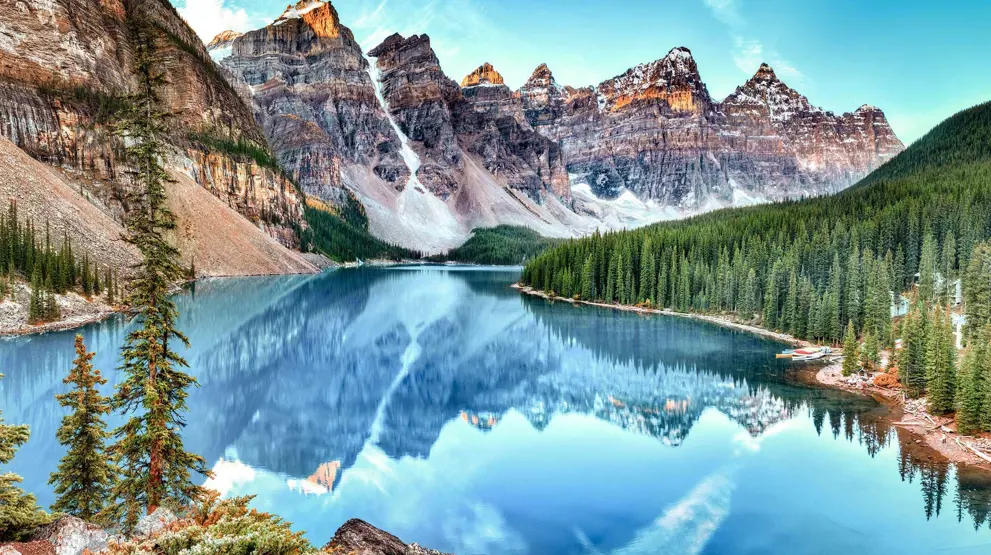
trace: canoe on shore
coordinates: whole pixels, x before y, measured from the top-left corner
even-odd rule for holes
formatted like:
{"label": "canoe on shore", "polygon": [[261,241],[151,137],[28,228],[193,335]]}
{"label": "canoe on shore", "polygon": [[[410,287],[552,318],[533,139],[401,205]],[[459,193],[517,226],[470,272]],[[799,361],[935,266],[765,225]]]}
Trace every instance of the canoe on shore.
{"label": "canoe on shore", "polygon": [[798,349],[782,351],[775,358],[784,359],[790,359],[797,362],[816,360],[820,359],[832,353],[832,349],[828,347],[810,347]]}

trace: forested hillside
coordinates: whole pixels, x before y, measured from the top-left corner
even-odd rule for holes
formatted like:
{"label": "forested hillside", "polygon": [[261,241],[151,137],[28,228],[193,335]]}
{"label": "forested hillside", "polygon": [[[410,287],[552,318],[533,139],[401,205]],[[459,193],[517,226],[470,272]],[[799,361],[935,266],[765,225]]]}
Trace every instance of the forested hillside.
{"label": "forested hillside", "polygon": [[521,264],[554,246],[561,244],[563,240],[544,237],[532,229],[518,226],[501,225],[493,228],[476,229],[471,237],[465,244],[442,255],[433,257],[434,260],[476,264],[497,265],[516,265]]}
{"label": "forested hillside", "polygon": [[937,285],[955,279],[968,264],[975,245],[988,238],[991,209],[991,104],[983,104],[953,116],[857,186],[838,195],[797,202],[722,211],[679,222],[665,223],[634,231],[612,233],[569,242],[532,260],[523,271],[522,283],[563,296],[671,308],[678,311],[731,312],[743,319],[805,338],[838,341],[851,320],[858,334],[868,331],[887,340],[890,336],[890,291],[903,291],[912,287],[921,267],[920,294],[935,298],[947,292]]}
{"label": "forested hillside", "polygon": [[352,262],[357,260],[378,259],[400,260],[405,259],[419,259],[422,255],[417,252],[387,243],[373,236],[368,230],[368,222],[362,206],[356,201],[351,198],[341,206],[333,208],[315,199],[307,199],[304,215],[309,228],[301,233],[301,250],[320,253],[338,262]]}

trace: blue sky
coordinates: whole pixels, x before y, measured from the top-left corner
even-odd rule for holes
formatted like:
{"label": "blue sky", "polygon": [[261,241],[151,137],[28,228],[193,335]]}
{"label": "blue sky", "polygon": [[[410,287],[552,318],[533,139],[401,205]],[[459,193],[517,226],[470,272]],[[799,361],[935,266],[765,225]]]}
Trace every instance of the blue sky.
{"label": "blue sky", "polygon": [[[457,81],[483,62],[492,62],[514,89],[523,83],[538,63],[547,63],[560,83],[575,86],[592,85],[620,73],[635,64],[659,58],[676,46],[690,47],[713,97],[722,99],[751,76],[762,61],[770,63],[782,79],[822,107],[837,112],[852,111],[865,102],[883,108],[897,133],[907,144],[956,111],[991,99],[991,31],[991,2],[984,0],[957,0],[941,3],[924,0],[569,0],[335,0],[341,18],[367,50],[392,33],[429,34],[446,73]],[[171,0],[206,41],[222,29],[251,30],[271,22],[284,10],[287,0]]]}

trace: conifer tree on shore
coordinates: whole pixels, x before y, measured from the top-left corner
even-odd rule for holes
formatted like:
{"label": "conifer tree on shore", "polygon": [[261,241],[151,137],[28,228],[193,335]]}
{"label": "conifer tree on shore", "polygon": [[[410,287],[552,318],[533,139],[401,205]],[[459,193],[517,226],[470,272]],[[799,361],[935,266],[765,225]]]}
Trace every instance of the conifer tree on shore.
{"label": "conifer tree on shore", "polygon": [[956,351],[952,326],[947,311],[940,308],[932,310],[929,319],[928,336],[926,340],[925,369],[927,399],[930,412],[934,414],[945,414],[953,411],[955,406],[956,380]]}
{"label": "conifer tree on shore", "polygon": [[843,345],[843,352],[842,375],[849,376],[858,371],[859,346],[854,328],[853,321],[850,320],[846,329]]}
{"label": "conifer tree on shore", "polygon": [[53,511],[66,513],[91,522],[104,508],[115,476],[114,470],[106,455],[105,442],[110,435],[106,429],[105,417],[110,411],[107,399],[100,394],[98,387],[106,383],[99,370],[94,368],[91,362],[95,354],[87,352],[82,335],[77,335],[75,339],[76,358],[73,367],[63,382],[74,386],[70,392],[56,396],[60,404],[72,411],[63,418],[57,434],[60,443],[69,449],[50,478],[49,484],[53,485],[57,500],[52,506]]}
{"label": "conifer tree on shore", "polygon": [[927,338],[929,323],[921,303],[915,302],[902,324],[903,351],[900,356],[900,378],[908,396],[912,398],[918,398],[925,394],[926,384],[926,360]]}
{"label": "conifer tree on shore", "polygon": [[130,106],[117,129],[127,145],[126,156],[137,192],[131,200],[132,209],[127,217],[128,241],[140,251],[143,260],[134,267],[127,299],[139,324],[127,337],[122,349],[120,370],[125,377],[112,400],[112,407],[128,415],[128,420],[114,432],[115,442],[109,449],[121,474],[112,491],[113,504],[107,511],[127,529],[131,529],[144,511],[150,514],[164,504],[182,507],[200,494],[202,489],[193,482],[193,474],[209,474],[204,458],[185,450],[181,437],[189,388],[196,385],[195,379],[181,370],[188,365],[175,349],[175,344],[188,345],[187,339],[176,327],[177,309],[168,295],[171,285],[185,277],[185,269],[180,264],[178,251],[164,237],[176,227],[175,217],[166,206],[165,185],[170,179],[161,162],[166,151],[162,139],[169,114],[160,109],[159,90],[165,79],[155,53],[155,27],[137,19],[134,24],[137,91],[129,100]]}
{"label": "conifer tree on shore", "polygon": [[960,368],[956,395],[957,403],[957,409],[956,420],[959,434],[975,434],[987,429],[985,421],[987,412],[991,412],[991,397],[986,396],[989,389],[991,377],[991,359],[989,359],[989,341],[991,341],[991,327],[985,326],[975,333],[975,339],[965,353]]}
{"label": "conifer tree on shore", "polygon": [[[41,523],[45,515],[37,505],[34,496],[26,493],[18,486],[23,478],[13,473],[0,471],[0,542],[19,540],[24,533]],[[5,465],[11,462],[19,448],[29,439],[30,433],[27,425],[7,425],[0,414],[0,465]],[[4,375],[0,374],[0,380]]]}

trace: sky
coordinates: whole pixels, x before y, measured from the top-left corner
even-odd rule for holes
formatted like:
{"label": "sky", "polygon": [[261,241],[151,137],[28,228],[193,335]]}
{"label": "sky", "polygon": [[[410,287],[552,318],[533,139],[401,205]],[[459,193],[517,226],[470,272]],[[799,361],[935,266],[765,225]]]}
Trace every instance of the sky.
{"label": "sky", "polygon": [[[991,3],[986,0],[954,0],[948,3],[923,0],[518,0],[334,0],[343,24],[350,27],[366,52],[395,31],[405,36],[428,33],[446,74],[457,81],[484,62],[491,62],[513,89],[521,86],[540,63],[547,63],[559,84],[577,86],[594,85],[635,65],[661,58],[672,48],[683,45],[692,51],[711,96],[721,100],[752,76],[763,61],[771,64],[780,78],[821,107],[841,114],[867,103],[882,108],[899,137],[908,144],[957,111],[991,99],[991,31]],[[287,0],[171,0],[206,43],[222,30],[248,31],[269,24],[284,11]]]}

